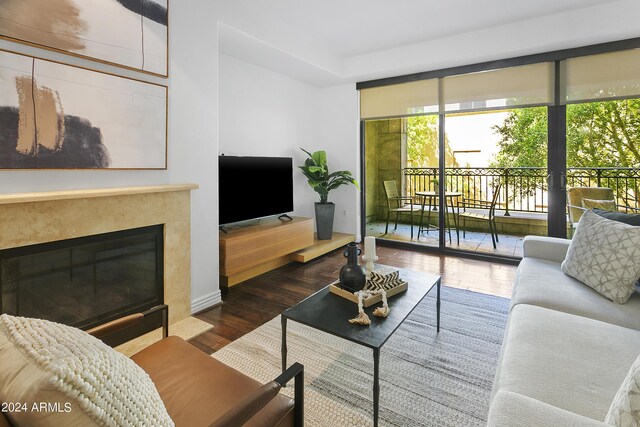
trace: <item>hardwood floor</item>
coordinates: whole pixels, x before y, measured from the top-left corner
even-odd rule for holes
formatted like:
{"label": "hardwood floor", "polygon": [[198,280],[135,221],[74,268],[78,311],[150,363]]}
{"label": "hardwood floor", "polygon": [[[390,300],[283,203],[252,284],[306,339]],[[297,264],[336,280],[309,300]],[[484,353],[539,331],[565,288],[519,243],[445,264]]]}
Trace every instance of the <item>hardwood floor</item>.
{"label": "hardwood floor", "polygon": [[[193,345],[210,354],[265,323],[337,278],[341,267],[345,264],[342,248],[305,264],[292,263],[254,278],[223,291],[223,304],[201,312],[196,317],[215,326],[213,329],[189,341]],[[443,285],[510,298],[516,267],[511,265],[497,264],[448,256],[435,255],[395,248],[377,247],[379,263],[439,274],[443,277]]]}

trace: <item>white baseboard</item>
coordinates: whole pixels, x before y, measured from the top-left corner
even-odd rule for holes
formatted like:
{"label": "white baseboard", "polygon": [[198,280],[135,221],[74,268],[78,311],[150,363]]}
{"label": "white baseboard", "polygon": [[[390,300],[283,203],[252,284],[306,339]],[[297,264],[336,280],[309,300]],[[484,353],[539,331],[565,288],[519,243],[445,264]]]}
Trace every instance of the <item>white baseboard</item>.
{"label": "white baseboard", "polygon": [[219,289],[211,293],[197,298],[191,301],[191,313],[193,314],[204,310],[218,304],[222,302],[221,297],[221,293]]}

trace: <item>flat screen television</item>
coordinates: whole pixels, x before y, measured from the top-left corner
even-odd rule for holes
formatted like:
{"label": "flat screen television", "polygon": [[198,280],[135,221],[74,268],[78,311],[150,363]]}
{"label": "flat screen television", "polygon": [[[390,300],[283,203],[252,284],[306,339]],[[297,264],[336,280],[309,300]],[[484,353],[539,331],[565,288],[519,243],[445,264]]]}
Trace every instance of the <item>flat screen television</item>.
{"label": "flat screen television", "polygon": [[233,156],[219,156],[219,221],[220,225],[293,212],[293,162],[291,157],[255,157]]}

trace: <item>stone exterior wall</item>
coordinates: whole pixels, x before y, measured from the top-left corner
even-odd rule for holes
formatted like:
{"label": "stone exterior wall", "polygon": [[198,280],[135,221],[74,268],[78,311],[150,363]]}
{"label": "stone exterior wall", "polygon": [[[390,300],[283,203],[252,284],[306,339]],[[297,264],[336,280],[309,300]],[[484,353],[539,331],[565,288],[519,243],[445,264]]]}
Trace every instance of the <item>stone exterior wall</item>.
{"label": "stone exterior wall", "polygon": [[377,215],[378,195],[378,190],[377,188],[379,184],[377,163],[378,161],[377,151],[378,131],[378,121],[368,121],[365,125],[365,186],[366,190],[365,205],[365,221],[368,222],[376,219]]}
{"label": "stone exterior wall", "polygon": [[402,171],[406,163],[406,125],[403,119],[374,120],[366,123],[365,132],[366,191],[366,220],[385,219],[387,215],[387,205],[383,182],[387,180],[395,180],[399,191],[402,195],[404,183]]}

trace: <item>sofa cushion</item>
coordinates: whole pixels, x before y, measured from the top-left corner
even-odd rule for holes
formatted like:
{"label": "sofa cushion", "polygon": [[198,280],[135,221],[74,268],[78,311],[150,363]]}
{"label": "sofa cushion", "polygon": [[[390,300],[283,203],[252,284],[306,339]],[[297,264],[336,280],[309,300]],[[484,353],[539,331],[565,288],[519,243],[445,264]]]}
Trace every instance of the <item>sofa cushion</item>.
{"label": "sofa cushion", "polygon": [[[202,352],[178,337],[171,336],[148,347],[132,356],[133,360],[147,372],[154,381],[171,417],[178,426],[207,426],[249,394],[262,386],[262,384]],[[246,427],[292,425],[294,400],[280,394],[245,424]],[[169,359],[171,364],[165,363]]]}
{"label": "sofa cushion", "polygon": [[533,258],[523,258],[517,270],[511,303],[512,307],[519,304],[530,304],[590,318],[621,326],[640,330],[640,292],[636,290],[625,305],[616,304],[602,296],[594,290],[575,279],[562,273],[559,263]]}
{"label": "sofa cushion", "polygon": [[621,212],[612,212],[595,208],[594,207],[593,212],[605,218],[635,226],[640,226],[640,214],[629,214]]}
{"label": "sofa cushion", "polygon": [[495,386],[498,392],[507,391],[520,394],[559,408],[600,421],[604,420],[615,395],[630,367],[640,353],[640,332],[587,318],[525,304],[517,304],[511,311],[509,324],[508,339],[504,344],[499,377]]}
{"label": "sofa cushion", "polygon": [[640,357],[638,357],[630,369],[627,375],[616,394],[605,419],[606,423],[619,427],[636,426],[640,424],[640,401],[637,396],[640,396]]}
{"label": "sofa cushion", "polygon": [[581,415],[570,412],[520,394],[504,391],[499,391],[495,397],[489,411],[487,427],[538,427],[561,426],[600,427],[606,427],[604,423]]}
{"label": "sofa cushion", "polygon": [[523,240],[523,257],[536,258],[560,263],[565,259],[567,251],[571,242],[569,239],[558,238],[543,236],[537,236],[527,235]]}
{"label": "sofa cushion", "polygon": [[635,289],[635,284],[640,276],[640,228],[601,217],[588,210],[583,215],[569,248],[566,257],[561,266],[563,272],[579,280],[616,303],[625,304]]}
{"label": "sofa cushion", "polygon": [[[27,405],[25,410],[6,413],[13,424],[39,426],[82,425],[143,425],[168,426],[173,424],[153,383],[147,374],[128,358],[81,330],[45,320],[9,316],[3,313],[0,321],[0,401],[10,403],[18,402]],[[52,405],[40,410],[42,403]]]}

